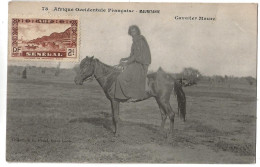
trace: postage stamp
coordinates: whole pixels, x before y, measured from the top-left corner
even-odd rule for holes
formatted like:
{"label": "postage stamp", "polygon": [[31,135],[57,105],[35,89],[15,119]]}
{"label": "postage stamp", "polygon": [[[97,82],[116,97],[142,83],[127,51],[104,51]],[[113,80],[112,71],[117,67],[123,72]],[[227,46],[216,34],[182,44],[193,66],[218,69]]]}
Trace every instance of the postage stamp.
{"label": "postage stamp", "polygon": [[10,60],[46,60],[69,61],[78,61],[78,49],[79,29],[78,31],[79,20],[75,19],[68,19],[36,18],[11,18],[11,43],[10,50],[11,48],[11,53],[9,57]]}

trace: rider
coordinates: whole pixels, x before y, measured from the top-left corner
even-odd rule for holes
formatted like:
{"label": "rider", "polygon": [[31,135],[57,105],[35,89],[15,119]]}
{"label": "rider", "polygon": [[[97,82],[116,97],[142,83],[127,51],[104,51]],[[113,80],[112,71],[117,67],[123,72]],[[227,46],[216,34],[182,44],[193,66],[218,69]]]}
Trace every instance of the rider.
{"label": "rider", "polygon": [[141,35],[139,27],[135,25],[133,25],[129,27],[128,34],[132,37],[133,43],[132,43],[130,56],[126,58],[122,58],[120,61],[120,65],[125,66],[125,68],[123,72],[117,77],[115,89],[115,98],[125,100],[132,99],[133,101],[138,99],[142,99],[144,97],[145,93],[146,77],[148,69],[148,67],[151,63],[151,55],[150,51],[149,46],[144,36]]}

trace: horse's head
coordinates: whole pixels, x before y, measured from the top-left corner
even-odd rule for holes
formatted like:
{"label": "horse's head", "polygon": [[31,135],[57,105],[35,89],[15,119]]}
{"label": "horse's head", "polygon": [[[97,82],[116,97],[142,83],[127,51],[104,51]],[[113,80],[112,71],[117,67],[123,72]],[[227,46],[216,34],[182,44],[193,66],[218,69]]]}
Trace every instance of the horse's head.
{"label": "horse's head", "polygon": [[83,59],[80,64],[80,70],[76,77],[75,76],[74,82],[78,85],[82,85],[85,80],[91,77],[94,73],[95,66],[94,61],[94,56],[90,57],[86,56],[87,57]]}

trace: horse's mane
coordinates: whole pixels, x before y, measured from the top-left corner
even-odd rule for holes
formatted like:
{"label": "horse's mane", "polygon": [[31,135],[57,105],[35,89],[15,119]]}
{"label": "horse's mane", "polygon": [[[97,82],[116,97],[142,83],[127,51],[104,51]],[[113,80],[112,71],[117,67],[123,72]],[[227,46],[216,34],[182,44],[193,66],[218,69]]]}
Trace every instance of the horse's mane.
{"label": "horse's mane", "polygon": [[111,69],[115,69],[116,68],[110,65],[108,65],[102,62],[97,58],[94,59],[94,60],[104,67],[107,68]]}
{"label": "horse's mane", "polygon": [[112,71],[116,72],[120,72],[122,71],[117,68],[113,66],[109,65],[106,64],[100,61],[99,59],[95,58],[94,61],[100,66],[101,66],[104,73],[108,73]]}
{"label": "horse's mane", "polygon": [[93,61],[95,61],[100,65],[103,67],[105,67],[107,69],[115,69],[115,67],[108,65],[100,61],[98,58],[90,57],[87,56],[87,57],[83,59],[80,63],[80,67],[83,67],[81,66],[85,65],[86,61],[90,61],[91,64]]}

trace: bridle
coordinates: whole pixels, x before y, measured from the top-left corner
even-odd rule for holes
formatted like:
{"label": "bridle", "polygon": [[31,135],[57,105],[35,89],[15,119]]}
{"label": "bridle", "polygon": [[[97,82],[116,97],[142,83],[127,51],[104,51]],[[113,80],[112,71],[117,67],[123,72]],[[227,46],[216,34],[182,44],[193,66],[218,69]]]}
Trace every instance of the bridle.
{"label": "bridle", "polygon": [[94,66],[94,70],[93,74],[84,80],[85,81],[91,80],[91,81],[95,78],[97,80],[106,76],[112,73],[117,70],[120,70],[122,72],[125,68],[125,67],[119,64],[117,65],[112,66],[113,68],[113,70],[106,73],[101,76],[97,77],[95,77],[96,70],[96,66]]}

